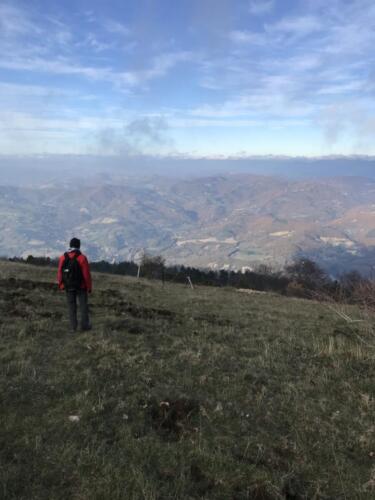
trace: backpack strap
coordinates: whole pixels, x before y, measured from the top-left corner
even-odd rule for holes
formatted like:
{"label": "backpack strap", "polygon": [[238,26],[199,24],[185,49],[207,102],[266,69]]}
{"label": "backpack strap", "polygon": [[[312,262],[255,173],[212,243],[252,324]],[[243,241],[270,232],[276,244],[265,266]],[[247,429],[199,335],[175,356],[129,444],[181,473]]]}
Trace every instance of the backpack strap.
{"label": "backpack strap", "polygon": [[[79,256],[81,255],[81,254],[80,250],[73,250],[74,254],[72,258],[75,259]],[[70,258],[69,255],[70,252],[65,252],[64,254],[65,258]]]}

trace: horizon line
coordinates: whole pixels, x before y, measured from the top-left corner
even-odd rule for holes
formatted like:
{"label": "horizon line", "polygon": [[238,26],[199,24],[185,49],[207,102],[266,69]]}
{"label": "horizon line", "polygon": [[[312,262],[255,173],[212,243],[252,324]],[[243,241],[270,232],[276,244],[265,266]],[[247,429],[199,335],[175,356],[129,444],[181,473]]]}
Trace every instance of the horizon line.
{"label": "horizon line", "polygon": [[258,154],[216,155],[212,155],[176,154],[106,154],[80,153],[54,153],[14,154],[4,154],[0,153],[0,160],[5,159],[23,159],[36,158],[40,159],[57,158],[98,158],[123,159],[144,159],[167,160],[218,160],[220,161],[231,160],[319,160],[352,159],[375,160],[375,155],[363,154],[341,154],[319,155],[296,155],[274,154]]}

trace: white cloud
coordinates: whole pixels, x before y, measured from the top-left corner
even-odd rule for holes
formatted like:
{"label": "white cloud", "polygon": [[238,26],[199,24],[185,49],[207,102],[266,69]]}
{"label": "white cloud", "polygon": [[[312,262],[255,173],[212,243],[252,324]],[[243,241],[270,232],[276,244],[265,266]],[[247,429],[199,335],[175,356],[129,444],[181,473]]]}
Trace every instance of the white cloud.
{"label": "white cloud", "polygon": [[26,85],[3,82],[0,82],[0,97],[3,98],[9,99],[10,97],[14,97],[18,99],[22,98],[26,98],[35,97],[44,98],[51,94],[61,96],[66,96],[69,92],[68,90],[48,87],[49,86],[35,85]]}
{"label": "white cloud", "polygon": [[8,69],[21,70],[36,72],[66,75],[79,75],[94,80],[111,80],[113,77],[113,73],[110,68],[89,66],[82,66],[67,58],[62,57],[54,59],[44,59],[40,57],[30,58],[10,58],[4,57],[0,57],[0,67]]}
{"label": "white cloud", "polygon": [[[171,37],[167,28],[161,33],[158,26],[145,35],[149,43],[145,44],[137,24],[126,24],[122,18],[102,18],[90,11],[78,29],[75,18],[63,8],[52,18],[23,2],[25,9],[0,1],[0,65],[9,81],[46,81],[41,85],[15,85],[0,81],[0,102],[2,110],[32,112],[42,100],[57,113],[65,117],[67,105],[78,108],[86,93],[99,103],[107,100],[115,105],[125,102],[142,114],[161,114],[157,104],[163,99],[154,96],[152,82],[165,79],[158,87],[164,101],[169,98],[168,89],[173,88],[170,98],[172,107],[176,105],[176,78],[170,79],[183,66],[189,91],[186,95],[186,110],[179,109],[168,118],[169,125],[177,128],[208,127],[262,127],[264,123],[278,126],[311,125],[323,131],[332,143],[338,144],[345,133],[352,132],[354,142],[362,135],[369,139],[374,129],[371,115],[375,98],[373,47],[375,43],[375,5],[372,0],[333,1],[307,0],[299,3],[301,8],[289,9],[280,17],[274,1],[243,1],[238,11],[245,15],[240,19],[234,15],[230,0],[220,2],[221,7],[214,15],[213,30],[207,35],[215,0],[203,7],[198,7],[199,21],[193,22],[188,36],[183,33]],[[108,129],[119,127],[113,111],[94,122],[78,120],[75,130],[93,130],[102,123]],[[72,123],[30,120],[30,116],[21,118],[28,127],[40,127],[47,135],[49,126],[55,135],[59,125],[66,135]],[[53,79],[68,82],[67,89],[78,89],[76,94],[46,83]],[[152,108],[145,110],[145,101],[141,98],[147,91]],[[363,112],[363,126],[360,125],[359,110]],[[179,99],[185,99],[183,84]],[[272,13],[265,22],[261,16]],[[160,22],[153,16],[152,23]],[[131,46],[133,53],[125,52]]]}
{"label": "white cloud", "polygon": [[257,16],[266,14],[272,11],[274,7],[274,0],[251,0],[249,6],[249,12],[252,14]]}
{"label": "white cloud", "polygon": [[287,87],[294,84],[290,80],[280,78],[279,79],[271,78],[262,82],[264,87],[247,93],[245,92],[224,102],[219,106],[205,105],[191,110],[191,115],[196,117],[207,118],[233,118],[246,117],[249,119],[266,121],[269,120],[275,120],[287,122],[291,120],[299,119],[309,121],[315,108],[314,106],[305,104],[288,98],[287,92],[282,87]]}
{"label": "white cloud", "polygon": [[66,57],[57,57],[53,59],[39,57],[29,58],[0,56],[0,67],[8,69],[54,74],[80,76],[95,81],[101,80],[109,82],[118,87],[133,87],[139,85],[145,85],[150,81],[165,76],[169,70],[179,63],[191,60],[192,54],[188,52],[177,52],[175,53],[168,53],[159,55],[152,60],[149,67],[141,70],[129,71],[115,71],[110,67],[81,65],[80,63]]}
{"label": "white cloud", "polygon": [[229,38],[234,42],[240,44],[265,45],[267,41],[263,33],[260,33],[243,30],[234,30],[229,33]]}
{"label": "white cloud", "polygon": [[321,86],[317,91],[317,95],[339,95],[350,94],[354,92],[360,91],[364,89],[364,82],[360,80],[354,80],[345,83],[345,82],[338,84],[329,84],[325,86]]}
{"label": "white cloud", "polygon": [[273,33],[273,32],[280,33],[286,35],[292,35],[296,36],[301,37],[307,36],[313,33],[320,31],[324,29],[324,21],[314,16],[300,16],[296,17],[293,17],[281,19],[280,21],[265,25],[266,32]]}
{"label": "white cloud", "polygon": [[121,128],[124,123],[123,119],[112,117],[106,117],[98,115],[93,117],[91,116],[81,116],[77,113],[72,118],[60,118],[44,117],[36,114],[30,114],[23,112],[2,112],[0,114],[0,130],[5,131],[22,131],[26,132],[31,131],[45,132],[52,131],[61,133],[83,131],[93,131],[108,127],[117,128]]}
{"label": "white cloud", "polygon": [[327,145],[333,146],[343,139],[353,144],[355,148],[367,149],[373,146],[375,138],[375,120],[374,116],[375,108],[373,101],[370,102],[364,99],[355,101],[341,100],[337,100],[329,105],[322,109],[320,114],[317,118],[319,126],[322,127]]}
{"label": "white cloud", "polygon": [[40,27],[34,22],[30,18],[24,11],[8,3],[4,3],[0,5],[0,30],[1,36],[14,36],[28,34],[35,34],[37,35],[41,33]]}
{"label": "white cloud", "polygon": [[[224,114],[220,115],[219,113],[215,115],[211,112],[211,118],[176,118],[169,120],[169,125],[174,128],[227,128],[257,128],[266,126],[269,127],[279,127],[283,125],[285,126],[285,121],[266,119],[254,119],[238,118],[238,113],[234,118]],[[288,119],[288,126],[306,126],[306,121],[295,119]]]}
{"label": "white cloud", "polygon": [[103,154],[128,155],[144,154],[165,152],[173,149],[173,141],[169,135],[169,125],[165,118],[161,116],[144,116],[131,120],[127,120],[122,122],[121,126],[105,126],[101,127],[97,130],[95,144],[92,146],[95,153]]}
{"label": "white cloud", "polygon": [[116,34],[124,36],[128,36],[131,35],[131,31],[128,27],[121,23],[113,20],[109,20],[104,23],[104,27],[108,32],[112,34]]}
{"label": "white cloud", "polygon": [[81,46],[85,46],[91,48],[93,51],[98,52],[102,52],[113,48],[114,44],[112,43],[104,42],[98,39],[98,37],[93,33],[88,33],[83,42],[82,42],[76,45]]}
{"label": "white cloud", "polygon": [[162,54],[154,58],[149,68],[140,70],[123,72],[117,75],[120,82],[130,86],[143,85],[151,80],[165,76],[168,72],[168,71],[181,62],[192,60],[193,54],[189,52],[179,52]]}
{"label": "white cloud", "polygon": [[[188,61],[191,57],[191,53],[186,51],[166,51],[153,56],[150,53],[142,59],[142,66],[139,60],[134,61],[137,67],[134,70],[124,56],[124,51],[134,50],[137,46],[136,40],[127,40],[125,48],[119,37],[129,37],[131,30],[121,22],[110,19],[103,22],[97,32],[92,26],[89,31],[83,29],[79,31],[68,26],[57,17],[51,17],[40,12],[31,17],[31,9],[17,8],[5,3],[0,6],[0,68],[12,71],[40,74],[61,75],[84,78],[92,82],[105,82],[111,84],[114,89],[127,92],[136,86],[144,91],[150,81],[166,76],[171,69],[179,63]],[[86,12],[86,17],[92,25],[96,19],[94,12]],[[91,57],[87,57],[88,50]]]}
{"label": "white cloud", "polygon": [[56,87],[57,86],[17,84],[0,81],[0,109],[4,112],[17,114],[18,113],[33,113],[37,116],[52,114],[59,116],[64,116],[71,113],[68,108],[73,108],[86,109],[93,102],[97,106],[100,101],[98,96],[73,88]]}

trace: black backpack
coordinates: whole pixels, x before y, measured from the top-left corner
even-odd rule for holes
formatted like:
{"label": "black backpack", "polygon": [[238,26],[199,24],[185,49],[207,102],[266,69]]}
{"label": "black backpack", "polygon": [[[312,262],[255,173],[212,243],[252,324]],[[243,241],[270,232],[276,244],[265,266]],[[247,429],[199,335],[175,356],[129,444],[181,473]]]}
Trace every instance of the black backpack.
{"label": "black backpack", "polygon": [[78,250],[72,258],[69,257],[68,253],[64,253],[65,259],[62,268],[62,280],[66,291],[80,290],[83,279],[82,270],[77,258],[81,254]]}

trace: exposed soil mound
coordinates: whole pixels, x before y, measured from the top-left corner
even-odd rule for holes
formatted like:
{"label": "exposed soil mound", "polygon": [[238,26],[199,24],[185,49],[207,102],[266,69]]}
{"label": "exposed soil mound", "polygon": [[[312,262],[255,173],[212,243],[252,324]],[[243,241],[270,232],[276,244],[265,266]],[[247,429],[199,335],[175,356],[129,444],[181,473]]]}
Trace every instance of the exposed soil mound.
{"label": "exposed soil mound", "polygon": [[152,400],[148,406],[149,415],[151,419],[152,425],[157,432],[163,437],[167,439],[176,439],[186,433],[197,431],[193,424],[193,420],[196,415],[198,415],[200,406],[198,402],[191,399],[182,398],[177,400],[167,399],[160,401]]}
{"label": "exposed soil mound", "polygon": [[19,289],[28,290],[33,290],[37,289],[42,290],[47,290],[58,291],[57,283],[52,283],[41,281],[33,281],[13,278],[13,277],[6,279],[0,279],[0,289],[16,291],[15,290]]}
{"label": "exposed soil mound", "polygon": [[192,490],[194,490],[202,497],[215,487],[215,481],[206,474],[199,465],[193,463],[190,467],[190,475],[192,483]]}
{"label": "exposed soil mound", "polygon": [[274,494],[270,493],[267,486],[262,484],[256,484],[245,488],[239,486],[234,488],[235,491],[232,499],[235,500],[279,500],[283,499],[283,497],[272,495]]}
{"label": "exposed soil mound", "polygon": [[148,329],[143,325],[133,320],[127,319],[114,319],[108,323],[108,327],[112,330],[124,330],[128,333],[135,335],[139,335],[143,333]]}

